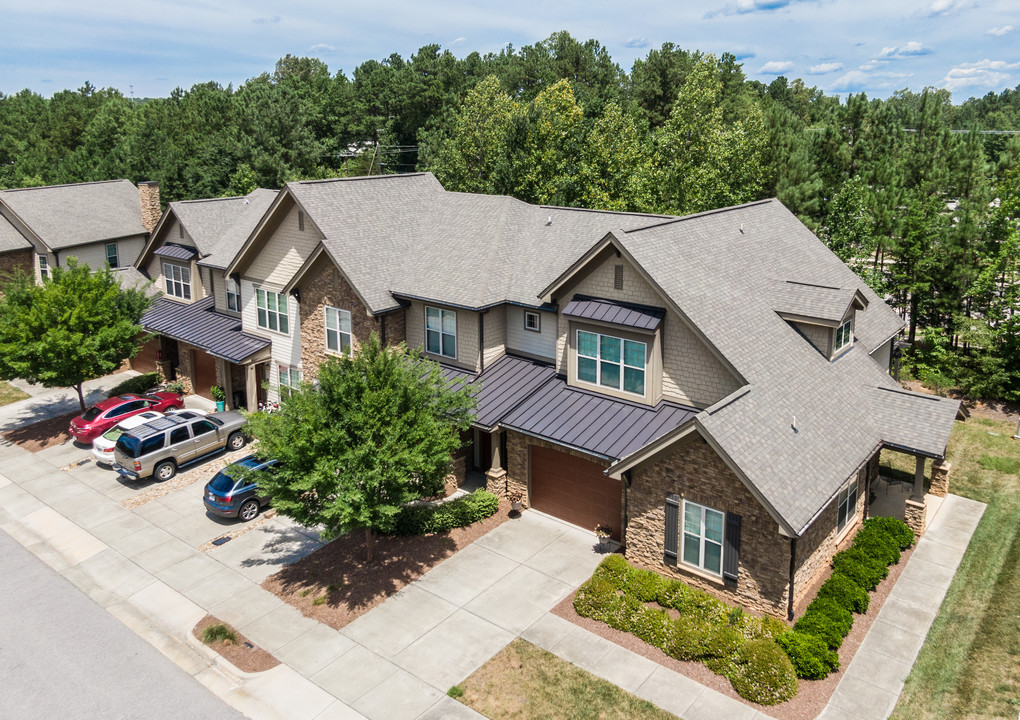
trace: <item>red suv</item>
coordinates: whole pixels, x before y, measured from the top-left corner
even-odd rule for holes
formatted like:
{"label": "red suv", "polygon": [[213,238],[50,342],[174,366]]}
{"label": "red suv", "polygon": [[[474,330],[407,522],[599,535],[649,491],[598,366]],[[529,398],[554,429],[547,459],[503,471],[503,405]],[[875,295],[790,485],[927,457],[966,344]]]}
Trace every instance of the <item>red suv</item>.
{"label": "red suv", "polygon": [[129,417],[148,410],[160,412],[174,411],[183,406],[183,396],[177,393],[167,392],[158,392],[150,395],[124,394],[102,401],[71,421],[69,431],[73,439],[81,443],[90,443],[118,423]]}

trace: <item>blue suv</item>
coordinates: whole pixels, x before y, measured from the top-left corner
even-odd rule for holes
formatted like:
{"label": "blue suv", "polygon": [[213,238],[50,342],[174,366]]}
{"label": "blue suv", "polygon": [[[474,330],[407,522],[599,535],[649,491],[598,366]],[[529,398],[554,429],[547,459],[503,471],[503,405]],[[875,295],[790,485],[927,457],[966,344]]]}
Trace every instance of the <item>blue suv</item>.
{"label": "blue suv", "polygon": [[205,487],[203,495],[205,507],[211,513],[225,517],[235,517],[247,522],[256,518],[264,506],[268,505],[270,499],[261,493],[254,481],[247,479],[248,470],[253,471],[276,467],[279,462],[275,460],[263,461],[258,459],[253,455],[249,455],[231,464],[219,471]]}

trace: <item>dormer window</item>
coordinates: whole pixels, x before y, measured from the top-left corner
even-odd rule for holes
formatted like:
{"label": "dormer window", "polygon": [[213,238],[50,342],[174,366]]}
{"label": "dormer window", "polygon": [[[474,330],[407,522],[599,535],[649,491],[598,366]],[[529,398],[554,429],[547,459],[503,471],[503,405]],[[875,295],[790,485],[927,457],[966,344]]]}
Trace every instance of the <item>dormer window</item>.
{"label": "dormer window", "polygon": [[191,300],[191,272],[189,268],[169,263],[163,263],[163,269],[166,294],[175,297],[187,300]]}
{"label": "dormer window", "polygon": [[838,353],[845,348],[851,345],[853,340],[853,319],[850,318],[837,328],[835,335],[835,341],[833,354]]}
{"label": "dormer window", "polygon": [[577,380],[644,396],[645,386],[645,370],[647,345],[645,343],[587,331],[577,330]]}

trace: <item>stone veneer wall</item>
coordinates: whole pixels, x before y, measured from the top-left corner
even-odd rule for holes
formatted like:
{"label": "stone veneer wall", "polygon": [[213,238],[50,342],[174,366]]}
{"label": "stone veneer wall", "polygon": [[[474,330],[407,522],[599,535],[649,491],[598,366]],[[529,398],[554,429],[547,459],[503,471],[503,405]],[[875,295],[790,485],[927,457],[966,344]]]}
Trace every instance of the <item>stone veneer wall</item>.
{"label": "stone veneer wall", "polygon": [[[372,332],[382,335],[380,319],[369,315],[367,310],[349,284],[336,268],[330,262],[322,262],[319,268],[307,276],[301,283],[300,321],[302,369],[304,378],[311,381],[317,377],[317,367],[333,352],[326,351],[325,322],[325,305],[351,312],[352,344],[356,352],[369,338]],[[405,340],[404,311],[399,310],[386,314],[386,344],[393,345]]]}
{"label": "stone veneer wall", "polygon": [[[632,484],[627,493],[628,522],[625,539],[628,559],[658,572],[678,578],[725,600],[759,612],[785,617],[787,608],[789,565],[789,540],[779,534],[777,523],[712,449],[696,434],[678,442],[673,451],[632,471]],[[741,519],[740,562],[736,586],[726,585],[723,581],[679,563],[675,567],[664,562],[665,502],[667,493],[676,493],[680,497],[721,511],[739,514]]]}
{"label": "stone veneer wall", "polygon": [[191,359],[191,350],[198,352],[205,352],[201,349],[180,341],[178,341],[178,363],[176,374],[177,378],[184,386],[184,395],[192,394],[194,390],[191,379],[193,375],[193,369]]}
{"label": "stone veneer wall", "polygon": [[8,279],[18,268],[30,275],[34,273],[34,264],[35,260],[32,248],[24,248],[26,249],[3,253],[0,253],[0,280]]}

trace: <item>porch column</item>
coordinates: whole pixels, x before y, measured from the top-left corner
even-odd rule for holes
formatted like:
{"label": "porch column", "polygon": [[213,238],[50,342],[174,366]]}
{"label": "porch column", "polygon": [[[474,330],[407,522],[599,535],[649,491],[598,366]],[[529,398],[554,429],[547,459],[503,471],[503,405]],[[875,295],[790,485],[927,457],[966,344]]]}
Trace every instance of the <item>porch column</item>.
{"label": "porch column", "polygon": [[258,408],[258,389],[257,364],[250,364],[245,366],[246,389],[246,393],[249,412],[255,412]]}
{"label": "porch column", "polygon": [[920,455],[916,457],[916,462],[913,489],[911,499],[918,501],[922,501],[924,497],[924,482],[925,458]]}
{"label": "porch column", "polygon": [[502,441],[501,443],[503,432],[497,431],[490,434],[491,454],[491,464],[490,468],[486,473],[488,480],[495,480],[500,479],[506,476],[506,470],[502,468],[503,462],[501,449]]}

